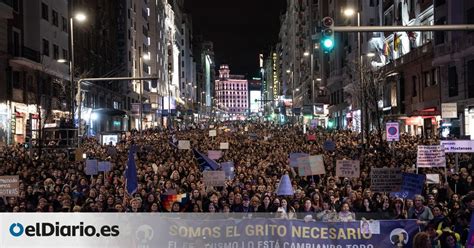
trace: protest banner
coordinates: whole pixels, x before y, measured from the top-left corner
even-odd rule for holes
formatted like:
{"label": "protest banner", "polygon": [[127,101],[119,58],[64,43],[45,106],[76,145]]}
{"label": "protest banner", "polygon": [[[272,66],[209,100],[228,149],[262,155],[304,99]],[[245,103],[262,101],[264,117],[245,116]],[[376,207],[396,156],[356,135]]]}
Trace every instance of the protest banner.
{"label": "protest banner", "polygon": [[98,161],[96,160],[86,160],[86,162],[84,170],[85,174],[89,176],[97,175],[98,173]]}
{"label": "protest banner", "polygon": [[440,140],[440,145],[444,147],[445,153],[474,153],[474,140]]}
{"label": "protest banner", "polygon": [[[419,232],[419,226],[414,219],[404,220],[369,221],[369,229],[365,229],[362,221],[338,222],[305,221],[300,219],[291,219],[261,217],[256,213],[252,213],[252,219],[245,215],[228,214],[224,215],[215,213],[211,214],[187,215],[169,213],[165,214],[155,213],[128,214],[110,213],[96,213],[92,214],[82,213],[69,214],[65,213],[36,213],[34,221],[40,223],[67,223],[65,225],[72,225],[83,222],[91,226],[111,226],[113,237],[100,238],[78,235],[70,237],[52,238],[41,238],[41,247],[149,247],[163,248],[206,247],[212,248],[225,247],[248,248],[334,248],[345,247],[355,248],[397,247],[412,248],[414,236]],[[14,237],[7,230],[0,242],[0,247],[39,247],[38,238]],[[0,225],[8,228],[13,223],[31,223],[31,213],[18,213],[16,214],[3,214]],[[187,195],[181,194],[174,196],[165,196],[172,199],[161,199],[162,202],[167,202],[168,210],[173,202],[186,203]]]}
{"label": "protest banner", "polygon": [[222,156],[222,151],[220,150],[209,150],[208,152],[208,156],[210,159],[217,160],[221,158]]}
{"label": "protest banner", "polygon": [[226,178],[225,173],[224,171],[204,171],[203,174],[203,181],[206,186],[225,186],[225,182]]}
{"label": "protest banner", "polygon": [[397,168],[371,168],[371,186],[370,188],[374,191],[379,192],[397,192],[400,190],[402,179],[401,169]]}
{"label": "protest banner", "polygon": [[220,143],[220,149],[223,150],[228,150],[229,148],[229,143],[227,142],[222,142],[224,143]]}
{"label": "protest banner", "polygon": [[19,195],[19,176],[17,175],[9,175],[7,176],[0,176],[0,197],[18,197]]}
{"label": "protest banner", "polygon": [[298,167],[298,159],[302,157],[306,157],[310,155],[306,153],[290,153],[290,166],[293,167]]}
{"label": "protest banner", "polygon": [[217,131],[215,130],[209,130],[209,137],[216,137],[217,135]]}
{"label": "protest banner", "polygon": [[300,176],[320,175],[326,173],[325,170],[324,164],[323,157],[322,155],[316,155],[314,156],[309,156],[301,157],[297,159],[298,163],[298,172]]}
{"label": "protest banner", "polygon": [[178,143],[178,149],[183,150],[190,150],[191,148],[190,141],[188,140],[179,140]]}
{"label": "protest banner", "polygon": [[226,179],[233,179],[235,175],[235,171],[234,162],[230,161],[231,162],[227,162],[221,163],[222,170],[226,173],[225,174]]}
{"label": "protest banner", "polygon": [[423,189],[426,178],[426,176],[422,174],[407,173],[403,173],[402,176],[402,183],[400,191],[396,192],[392,192],[390,195],[392,196],[406,199],[406,198],[410,199],[414,197],[415,195],[420,194],[421,194]]}
{"label": "protest banner", "polygon": [[440,175],[438,174],[426,174],[426,182],[429,184],[439,184],[440,182]]}
{"label": "protest banner", "polygon": [[360,177],[360,161],[358,160],[337,160],[336,163],[336,177],[356,178]]}
{"label": "protest banner", "polygon": [[444,148],[440,145],[434,145],[428,146],[420,145],[418,146],[417,159],[417,167],[420,168],[444,167],[446,167],[446,161]]}
{"label": "protest banner", "polygon": [[98,171],[101,172],[107,172],[111,171],[112,167],[112,166],[111,162],[107,161],[102,161],[98,163]]}

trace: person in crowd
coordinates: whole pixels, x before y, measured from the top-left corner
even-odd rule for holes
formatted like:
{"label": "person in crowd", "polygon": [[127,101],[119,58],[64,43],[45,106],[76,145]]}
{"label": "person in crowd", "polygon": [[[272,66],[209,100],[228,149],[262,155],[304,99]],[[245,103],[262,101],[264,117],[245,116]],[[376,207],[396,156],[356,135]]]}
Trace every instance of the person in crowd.
{"label": "person in crowd", "polygon": [[413,246],[411,247],[428,248],[432,248],[432,244],[430,239],[430,235],[428,233],[424,232],[418,232],[413,239]]}
{"label": "person in crowd", "polygon": [[430,220],[431,221],[433,219],[433,215],[429,207],[425,206],[424,203],[424,197],[420,195],[415,195],[414,200],[414,205],[408,211],[408,218],[413,219],[417,219],[419,224],[426,226]]}
{"label": "person in crowd", "polygon": [[350,211],[350,207],[348,203],[347,202],[343,202],[341,206],[341,209],[338,214],[338,220],[344,222],[354,221],[356,220],[355,215],[354,213]]}

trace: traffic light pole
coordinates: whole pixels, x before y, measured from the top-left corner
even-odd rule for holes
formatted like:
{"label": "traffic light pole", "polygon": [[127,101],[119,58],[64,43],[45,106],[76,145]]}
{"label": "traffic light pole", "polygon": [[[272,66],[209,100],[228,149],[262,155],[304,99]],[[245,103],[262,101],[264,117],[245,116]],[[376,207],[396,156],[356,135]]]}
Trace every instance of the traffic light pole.
{"label": "traffic light pole", "polygon": [[[77,97],[78,116],[78,120],[77,141],[77,146],[80,147],[81,140],[80,139],[82,135],[80,134],[82,125],[81,115],[82,109],[82,98],[81,89],[82,83],[87,81],[91,82],[98,81],[120,81],[141,80],[158,80],[158,77],[114,77],[110,78],[84,78],[77,81],[77,93],[76,97]],[[142,106],[139,107],[142,108]]]}
{"label": "traffic light pole", "polygon": [[392,32],[415,31],[467,31],[474,30],[474,25],[470,24],[461,24],[457,25],[424,25],[402,26],[333,26],[332,28],[334,32]]}

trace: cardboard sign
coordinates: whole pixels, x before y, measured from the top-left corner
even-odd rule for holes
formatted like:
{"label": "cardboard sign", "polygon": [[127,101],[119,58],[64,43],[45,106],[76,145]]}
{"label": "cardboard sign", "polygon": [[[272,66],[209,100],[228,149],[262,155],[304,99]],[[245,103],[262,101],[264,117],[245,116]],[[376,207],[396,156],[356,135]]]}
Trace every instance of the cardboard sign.
{"label": "cardboard sign", "polygon": [[337,160],[336,163],[336,175],[337,177],[352,178],[356,178],[360,177],[360,161],[358,160]]}
{"label": "cardboard sign", "polygon": [[399,123],[397,122],[389,122],[387,123],[386,124],[386,139],[388,142],[399,141]]}
{"label": "cardboard sign", "polygon": [[423,168],[442,167],[446,167],[446,163],[445,152],[443,146],[437,145],[425,146],[420,145],[418,146],[417,159],[417,164],[418,168]]}
{"label": "cardboard sign", "polygon": [[96,160],[86,160],[86,164],[84,170],[86,175],[93,176],[98,174],[98,161]]}
{"label": "cardboard sign", "polygon": [[298,159],[302,157],[306,157],[310,155],[306,153],[290,153],[290,166],[293,167],[298,167],[299,163],[298,165]]}
{"label": "cardboard sign", "polygon": [[217,135],[217,131],[215,130],[209,130],[209,137],[216,137]]}
{"label": "cardboard sign", "polygon": [[221,163],[222,170],[226,173],[225,174],[226,179],[233,179],[235,176],[235,167],[233,162],[224,162],[226,163]]}
{"label": "cardboard sign", "polygon": [[223,171],[204,171],[203,174],[203,181],[206,186],[225,186],[225,172]]}
{"label": "cardboard sign", "polygon": [[208,153],[208,157],[211,159],[216,160],[221,158],[222,156],[222,151],[218,150],[209,150]]}
{"label": "cardboard sign", "polygon": [[438,174],[426,174],[426,182],[429,184],[439,184],[440,182],[440,175]]}
{"label": "cardboard sign", "polygon": [[317,175],[325,174],[325,170],[324,163],[322,155],[314,155],[316,156],[311,156],[301,157],[297,159],[299,165],[298,166],[298,172],[300,176],[304,176]]}
{"label": "cardboard sign", "polygon": [[396,192],[400,191],[402,180],[402,176],[400,168],[371,168],[371,190],[378,192]]}
{"label": "cardboard sign", "polygon": [[403,173],[402,178],[402,182],[401,189],[399,192],[391,193],[390,195],[392,196],[406,199],[407,198],[411,199],[412,198],[417,194],[421,194],[424,186],[426,176],[422,174],[407,173]]}
{"label": "cardboard sign", "polygon": [[440,144],[444,147],[445,153],[474,153],[474,140],[453,140],[447,141],[449,140],[441,140]]}
{"label": "cardboard sign", "polygon": [[19,176],[17,175],[11,175],[9,176],[0,176],[0,197],[6,196],[7,197],[18,197],[19,195]]}
{"label": "cardboard sign", "polygon": [[190,141],[188,140],[179,140],[178,143],[178,149],[183,150],[190,150],[191,148]]}
{"label": "cardboard sign", "polygon": [[111,171],[112,167],[112,166],[111,162],[106,161],[102,161],[98,163],[98,171],[101,172],[107,172]]}
{"label": "cardboard sign", "polygon": [[223,142],[225,143],[220,143],[220,149],[223,150],[228,150],[229,148],[229,143],[227,142]]}

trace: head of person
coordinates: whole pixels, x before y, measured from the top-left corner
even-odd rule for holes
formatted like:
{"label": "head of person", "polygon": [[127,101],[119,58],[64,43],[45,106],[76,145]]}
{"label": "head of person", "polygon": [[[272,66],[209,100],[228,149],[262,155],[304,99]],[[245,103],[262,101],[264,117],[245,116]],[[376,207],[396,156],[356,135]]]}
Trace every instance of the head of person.
{"label": "head of person", "polygon": [[424,197],[421,195],[415,195],[413,200],[414,204],[414,207],[417,208],[422,208],[424,205]]}
{"label": "head of person", "polygon": [[432,246],[429,234],[426,232],[420,232],[416,234],[413,239],[413,247],[426,248],[431,248]]}

